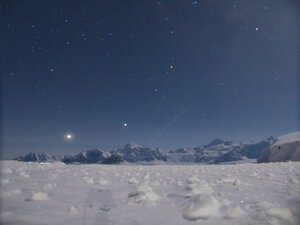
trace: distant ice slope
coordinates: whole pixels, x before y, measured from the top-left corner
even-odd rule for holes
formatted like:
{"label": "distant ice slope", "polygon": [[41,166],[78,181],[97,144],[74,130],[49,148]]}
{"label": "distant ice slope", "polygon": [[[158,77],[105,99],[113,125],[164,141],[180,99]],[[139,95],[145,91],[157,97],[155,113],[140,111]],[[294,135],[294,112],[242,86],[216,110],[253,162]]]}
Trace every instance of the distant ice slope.
{"label": "distant ice slope", "polygon": [[300,131],[295,131],[297,132],[288,133],[290,134],[283,135],[277,138],[277,141],[273,144],[276,145],[280,145],[290,143],[296,142],[300,142]]}
{"label": "distant ice slope", "polygon": [[278,137],[278,140],[272,145],[267,148],[263,151],[261,156],[258,158],[258,162],[269,162],[292,161],[300,161],[300,131],[299,131]]}
{"label": "distant ice slope", "polygon": [[96,164],[68,165],[60,162],[52,163],[36,163],[12,161],[0,161],[1,183],[0,189],[1,201],[0,224],[5,225],[60,225],[64,224],[81,225],[93,225],[97,224],[106,225],[152,225],[156,224],[169,225],[214,225],[218,224],[227,225],[300,225],[300,188],[300,162],[294,162],[259,164],[213,165],[154,165],[150,166],[134,165],[108,165]]}

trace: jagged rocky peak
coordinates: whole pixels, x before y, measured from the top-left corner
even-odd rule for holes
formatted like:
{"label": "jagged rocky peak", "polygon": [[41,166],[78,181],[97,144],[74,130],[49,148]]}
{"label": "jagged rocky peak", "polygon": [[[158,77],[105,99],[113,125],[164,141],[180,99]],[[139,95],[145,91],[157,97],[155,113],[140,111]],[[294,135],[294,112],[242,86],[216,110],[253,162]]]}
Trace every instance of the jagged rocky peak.
{"label": "jagged rocky peak", "polygon": [[169,151],[171,153],[190,153],[195,151],[191,148],[180,148],[178,149],[177,149]]}
{"label": "jagged rocky peak", "polygon": [[85,154],[87,157],[100,156],[106,157],[109,156],[109,153],[102,150],[96,149],[91,149],[93,150],[89,150],[85,151]]}
{"label": "jagged rocky peak", "polygon": [[213,140],[208,144],[208,146],[212,146],[226,143],[222,140],[223,139],[217,138]]}
{"label": "jagged rocky peak", "polygon": [[279,139],[272,137],[274,136],[270,136],[270,137],[266,139],[266,140],[272,144]]}
{"label": "jagged rocky peak", "polygon": [[217,138],[213,140],[207,145],[206,144],[207,147],[212,146],[223,144],[229,146],[227,145],[231,145],[234,143],[231,141],[223,141],[222,139],[218,138]]}
{"label": "jagged rocky peak", "polygon": [[126,149],[132,149],[141,148],[141,146],[134,142],[131,142],[127,144],[123,147]]}
{"label": "jagged rocky peak", "polygon": [[65,163],[101,163],[102,161],[110,156],[110,153],[106,152],[102,150],[96,149],[91,149],[93,150],[89,150],[81,152],[74,156],[66,156],[61,160]]}
{"label": "jagged rocky peak", "polygon": [[36,153],[30,152],[24,156],[22,155],[18,157],[14,158],[14,160],[29,162],[31,161],[34,162],[41,162],[54,161],[59,160],[58,157],[54,156],[44,153]]}
{"label": "jagged rocky peak", "polygon": [[107,158],[102,161],[102,164],[119,164],[124,162],[124,161],[120,155],[118,154],[114,154]]}

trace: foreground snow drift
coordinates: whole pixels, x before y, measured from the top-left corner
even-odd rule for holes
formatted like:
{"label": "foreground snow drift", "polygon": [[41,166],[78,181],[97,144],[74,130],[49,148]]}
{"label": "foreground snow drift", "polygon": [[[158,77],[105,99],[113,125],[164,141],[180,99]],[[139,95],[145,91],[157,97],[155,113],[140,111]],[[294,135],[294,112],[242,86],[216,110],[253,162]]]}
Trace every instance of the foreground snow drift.
{"label": "foreground snow drift", "polygon": [[66,165],[62,163],[28,163],[12,161],[4,161],[0,163],[2,168],[1,187],[1,198],[2,202],[1,219],[1,224],[28,225],[64,224],[139,225],[151,225],[155,224],[172,225],[196,224],[211,225],[219,224],[228,225],[248,224],[273,225],[291,225],[300,224],[300,163],[296,162],[259,164],[221,165],[172,165],[148,166],[126,165]]}

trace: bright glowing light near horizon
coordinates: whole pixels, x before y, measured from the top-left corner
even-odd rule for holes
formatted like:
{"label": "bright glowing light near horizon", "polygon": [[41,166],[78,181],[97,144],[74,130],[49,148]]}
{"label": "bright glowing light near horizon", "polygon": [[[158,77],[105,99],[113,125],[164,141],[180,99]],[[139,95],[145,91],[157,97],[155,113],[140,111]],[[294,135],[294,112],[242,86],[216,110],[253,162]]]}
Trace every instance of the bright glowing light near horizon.
{"label": "bright glowing light near horizon", "polygon": [[66,135],[64,136],[66,140],[70,140],[74,138],[74,136],[70,133],[66,133],[68,134],[64,134]]}
{"label": "bright glowing light near horizon", "polygon": [[123,126],[125,127],[129,124],[126,123],[124,123]]}

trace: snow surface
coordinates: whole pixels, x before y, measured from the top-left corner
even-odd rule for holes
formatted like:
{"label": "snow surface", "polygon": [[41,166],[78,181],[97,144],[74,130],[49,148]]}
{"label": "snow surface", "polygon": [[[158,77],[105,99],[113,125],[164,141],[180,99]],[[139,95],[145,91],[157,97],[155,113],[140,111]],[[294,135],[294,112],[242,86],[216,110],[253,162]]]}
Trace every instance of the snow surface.
{"label": "snow surface", "polygon": [[82,165],[66,165],[60,162],[52,163],[37,163],[10,161],[1,161],[1,201],[2,205],[0,217],[1,224],[28,225],[59,225],[63,224],[82,225],[94,224],[109,225],[151,225],[155,224],[172,225],[198,224],[205,225],[293,225],[300,224],[300,162],[290,162],[259,164],[216,165],[154,165],[150,166],[134,165],[102,165],[98,164]]}
{"label": "snow surface", "polygon": [[300,131],[296,131],[296,132],[291,133],[281,136],[277,138],[278,140],[272,145],[280,145],[288,143],[296,142],[300,142]]}

